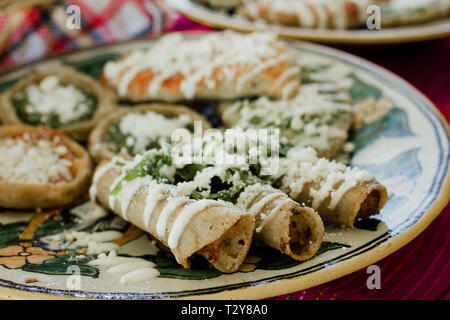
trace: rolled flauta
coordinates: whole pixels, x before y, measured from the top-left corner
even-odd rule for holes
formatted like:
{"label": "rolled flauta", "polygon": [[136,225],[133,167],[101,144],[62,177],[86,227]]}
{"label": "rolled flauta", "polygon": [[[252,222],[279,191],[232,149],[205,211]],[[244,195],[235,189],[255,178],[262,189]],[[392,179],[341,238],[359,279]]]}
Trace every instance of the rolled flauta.
{"label": "rolled flauta", "polygon": [[193,39],[188,39],[180,34],[174,33],[161,38],[145,51],[133,51],[117,60],[108,62],[105,66],[101,77],[102,81],[116,90],[121,98],[137,102],[156,100],[173,102],[177,101],[198,100],[223,100],[260,95],[266,95],[277,98],[290,97],[296,93],[300,84],[300,68],[285,43],[277,39],[276,35],[265,33],[242,34],[228,31],[219,33],[209,33]]}
{"label": "rolled flauta", "polygon": [[159,184],[149,177],[139,178],[126,182],[122,181],[121,191],[112,197],[111,192],[122,179],[127,166],[117,166],[114,159],[100,163],[94,176],[93,186],[90,191],[92,199],[97,199],[102,205],[153,236],[157,240],[169,248],[179,263],[185,268],[189,268],[190,264],[189,258],[194,254],[198,254],[206,258],[214,267],[223,272],[228,273],[236,271],[245,259],[252,240],[253,231],[255,226],[253,216],[226,203],[210,200],[194,200],[184,197],[169,196],[169,185]]}
{"label": "rolled flauta", "polygon": [[[224,126],[228,128],[236,127],[246,129],[260,129],[272,127],[280,129],[280,136],[292,145],[300,147],[311,147],[315,149],[319,156],[331,159],[335,157],[348,139],[348,133],[353,122],[353,107],[347,102],[333,100],[333,96],[326,92],[321,92],[321,84],[304,84],[298,95],[289,100],[273,100],[266,97],[261,97],[255,100],[238,100],[232,103],[222,103],[218,109]],[[334,97],[338,96],[337,92]]]}
{"label": "rolled flauta", "polygon": [[249,186],[242,192],[237,201],[236,206],[241,209],[250,212],[255,218],[256,225],[255,232],[256,238],[266,245],[279,250],[285,254],[296,260],[302,261],[313,257],[319,249],[321,245],[324,233],[324,228],[323,223],[319,215],[313,209],[303,206],[291,199],[283,192],[268,185],[255,184]]}
{"label": "rolled flauta", "polygon": [[324,222],[353,227],[357,220],[378,214],[388,200],[388,194],[385,187],[377,181],[369,172],[357,168],[353,168],[322,158],[318,158],[315,151],[310,148],[293,148],[288,153],[287,157],[282,159],[278,178],[274,185],[284,191],[294,200],[311,207],[319,213]]}

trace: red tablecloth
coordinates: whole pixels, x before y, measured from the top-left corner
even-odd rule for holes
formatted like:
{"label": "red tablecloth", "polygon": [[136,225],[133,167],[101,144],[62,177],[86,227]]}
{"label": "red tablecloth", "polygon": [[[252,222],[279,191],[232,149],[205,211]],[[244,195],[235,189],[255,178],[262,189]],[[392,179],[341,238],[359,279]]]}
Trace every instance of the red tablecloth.
{"label": "red tablecloth", "polygon": [[[0,67],[11,66],[24,62],[28,59],[83,46],[120,40],[153,32],[156,26],[171,30],[199,30],[208,29],[161,7],[162,18],[155,20],[154,14],[160,3],[156,0],[138,0],[131,4],[129,0],[110,1],[113,4],[101,8],[97,6],[87,7],[84,0],[65,0],[63,4],[80,4],[88,14],[83,15],[83,27],[89,26],[89,31],[83,34],[62,34],[53,21],[49,21],[49,14],[39,9],[18,13],[20,19],[23,14],[26,20],[12,35],[9,42],[0,43]],[[447,207],[438,218],[421,234],[406,246],[377,263],[381,270],[381,290],[370,290],[366,288],[367,272],[362,270],[320,286],[274,298],[295,300],[300,299],[450,299],[449,287],[450,283],[449,265],[450,255],[449,245],[450,235],[450,206]],[[433,101],[449,121],[450,115],[450,38],[406,45],[376,47],[339,47],[381,65],[403,77],[420,90]],[[122,27],[128,20],[122,15],[127,9],[140,17],[131,29]],[[0,32],[5,32],[12,20],[11,16],[0,16]],[[35,48],[42,48],[41,52]]]}

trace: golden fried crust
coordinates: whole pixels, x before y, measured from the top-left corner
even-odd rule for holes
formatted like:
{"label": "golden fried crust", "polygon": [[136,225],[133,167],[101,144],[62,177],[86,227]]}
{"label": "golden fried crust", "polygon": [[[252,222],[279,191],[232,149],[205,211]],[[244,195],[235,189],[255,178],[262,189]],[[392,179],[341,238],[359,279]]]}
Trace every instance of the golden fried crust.
{"label": "golden fried crust", "polygon": [[74,177],[71,181],[64,181],[55,183],[39,184],[26,184],[8,181],[0,179],[0,207],[16,209],[39,209],[65,206],[75,202],[81,199],[87,194],[91,180],[92,170],[92,166],[90,158],[88,154],[79,144],[57,131],[43,127],[34,128],[29,126],[17,125],[4,125],[0,127],[0,139],[9,137],[12,138],[21,136],[25,133],[36,133],[40,135],[52,137],[56,135],[60,137],[60,144],[65,146],[74,157],[71,169]]}
{"label": "golden fried crust", "polygon": [[143,104],[117,110],[100,120],[90,135],[88,141],[88,147],[90,155],[92,156],[95,162],[99,162],[104,159],[108,159],[114,157],[116,154],[107,149],[103,141],[104,136],[117,121],[130,113],[148,111],[152,111],[166,116],[170,118],[185,114],[195,121],[201,121],[203,132],[208,129],[212,128],[208,120],[202,115],[185,106],[170,104]]}
{"label": "golden fried crust", "polygon": [[44,78],[50,76],[56,76],[64,84],[71,84],[93,95],[97,100],[97,108],[91,120],[63,126],[57,129],[72,138],[79,141],[86,141],[90,132],[99,120],[117,108],[116,101],[116,95],[112,90],[101,84],[90,77],[64,66],[61,70],[56,70],[34,73],[22,79],[9,90],[0,96],[0,120],[5,124],[20,124],[27,125],[18,117],[12,102],[12,98],[18,93],[22,91],[30,85],[39,83]]}

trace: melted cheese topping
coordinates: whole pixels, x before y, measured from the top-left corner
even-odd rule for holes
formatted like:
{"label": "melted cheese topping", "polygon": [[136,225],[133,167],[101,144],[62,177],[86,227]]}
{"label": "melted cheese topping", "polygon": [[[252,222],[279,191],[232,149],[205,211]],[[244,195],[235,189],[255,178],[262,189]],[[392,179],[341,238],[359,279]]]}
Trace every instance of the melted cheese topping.
{"label": "melted cheese topping", "polygon": [[25,184],[39,184],[56,183],[62,181],[71,181],[74,177],[71,170],[73,164],[70,151],[64,145],[60,144],[60,140],[57,135],[51,140],[42,138],[38,139],[33,138],[26,132],[22,137],[14,138],[7,138],[0,139],[0,179]]}
{"label": "melted cheese topping", "polygon": [[176,77],[180,78],[179,88],[186,99],[193,99],[200,83],[210,89],[214,89],[217,85],[216,81],[225,81],[233,85],[236,81],[239,92],[247,82],[252,80],[254,75],[281,62],[291,59],[283,42],[277,40],[276,35],[267,33],[255,33],[244,35],[232,32],[211,33],[192,41],[184,39],[182,35],[175,33],[163,37],[146,51],[134,51],[120,60],[109,62],[105,65],[104,74],[107,79],[117,86],[120,96],[126,96],[131,82],[141,71],[150,70],[153,76],[147,90],[149,97],[156,97],[161,87],[165,81]]}

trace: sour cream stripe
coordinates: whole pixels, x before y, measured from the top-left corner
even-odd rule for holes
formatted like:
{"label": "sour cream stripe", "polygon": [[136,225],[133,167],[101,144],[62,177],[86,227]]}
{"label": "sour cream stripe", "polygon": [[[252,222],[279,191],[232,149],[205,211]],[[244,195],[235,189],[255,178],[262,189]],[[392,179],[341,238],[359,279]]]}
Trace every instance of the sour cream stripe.
{"label": "sour cream stripe", "polygon": [[177,247],[180,238],[191,219],[197,214],[205,210],[209,206],[218,205],[218,202],[213,200],[200,200],[186,206],[177,217],[172,227],[169,235],[168,242],[169,248],[173,249]]}
{"label": "sour cream stripe", "polygon": [[166,198],[166,195],[163,194],[164,190],[165,189],[161,186],[157,186],[154,188],[149,190],[149,192],[146,198],[145,206],[144,208],[143,219],[144,225],[149,226],[151,217],[156,207],[160,202]]}
{"label": "sour cream stripe", "polygon": [[159,216],[158,219],[156,227],[156,231],[158,235],[159,236],[163,238],[166,234],[166,230],[169,218],[179,207],[185,204],[190,201],[188,198],[182,197],[178,197],[180,198],[168,198],[167,202]]}

